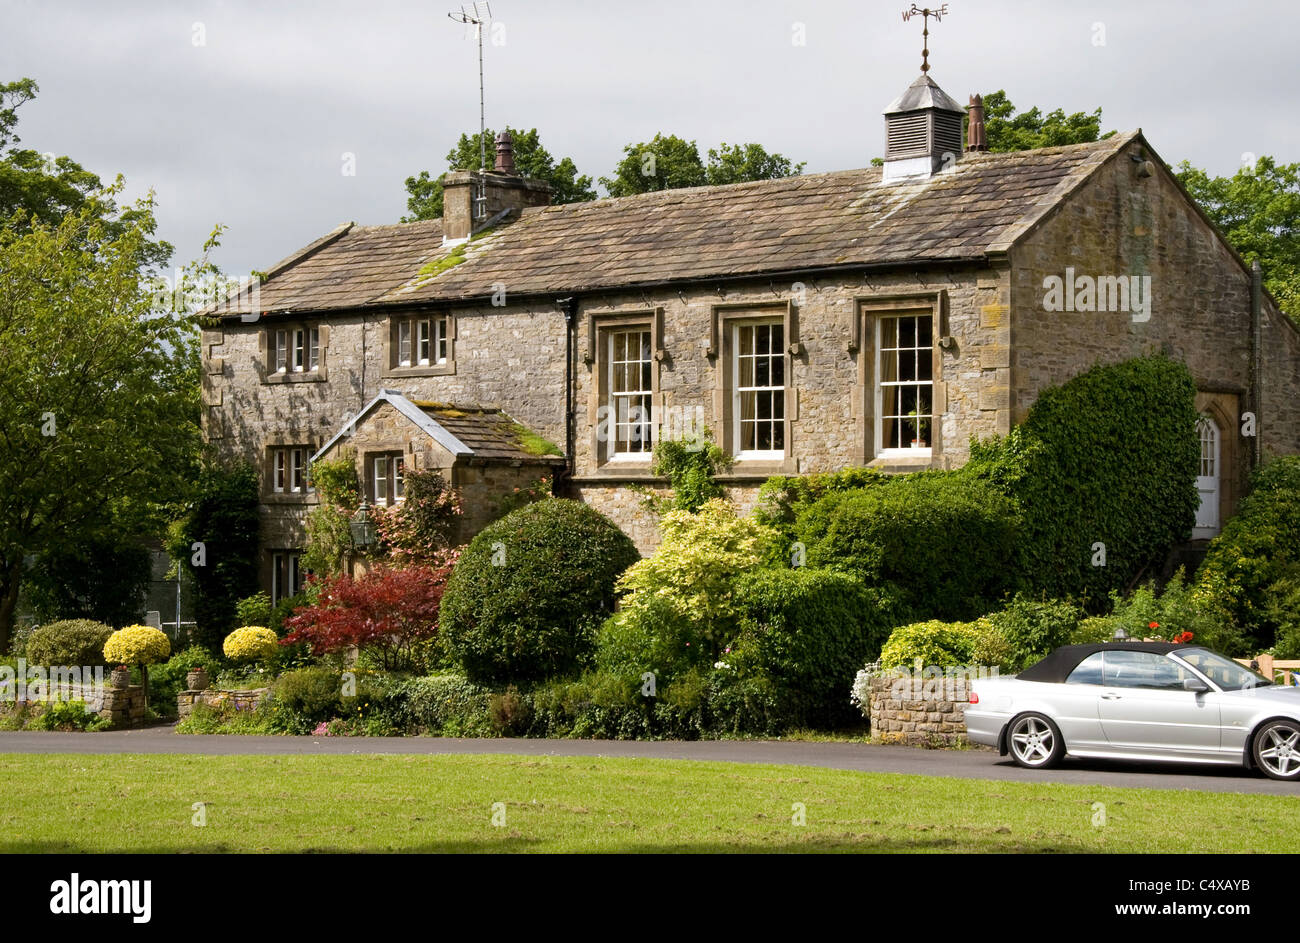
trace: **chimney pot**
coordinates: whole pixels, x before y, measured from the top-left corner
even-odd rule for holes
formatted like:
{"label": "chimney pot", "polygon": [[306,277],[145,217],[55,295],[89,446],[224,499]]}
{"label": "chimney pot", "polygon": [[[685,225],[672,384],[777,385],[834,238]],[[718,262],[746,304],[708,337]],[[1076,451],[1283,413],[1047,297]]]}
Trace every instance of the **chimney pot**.
{"label": "chimney pot", "polygon": [[496,155],[494,168],[496,172],[511,175],[516,175],[517,171],[514,163],[512,135],[507,131],[502,131],[496,135],[495,140]]}
{"label": "chimney pot", "polygon": [[988,150],[984,117],[984,108],[981,94],[977,94],[970,97],[968,107],[967,152],[984,152]]}

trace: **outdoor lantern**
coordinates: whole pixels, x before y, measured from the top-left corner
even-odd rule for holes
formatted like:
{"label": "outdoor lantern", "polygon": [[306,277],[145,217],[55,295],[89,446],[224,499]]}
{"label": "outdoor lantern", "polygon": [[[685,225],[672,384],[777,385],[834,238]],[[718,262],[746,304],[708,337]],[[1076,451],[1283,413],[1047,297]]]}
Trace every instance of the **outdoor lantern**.
{"label": "outdoor lantern", "polygon": [[356,514],[350,522],[350,528],[352,540],[355,546],[364,548],[376,542],[376,525],[369,517],[370,505],[363,500]]}
{"label": "outdoor lantern", "polygon": [[1130,637],[1122,626],[1116,629],[1111,640],[1117,642],[1127,641]]}

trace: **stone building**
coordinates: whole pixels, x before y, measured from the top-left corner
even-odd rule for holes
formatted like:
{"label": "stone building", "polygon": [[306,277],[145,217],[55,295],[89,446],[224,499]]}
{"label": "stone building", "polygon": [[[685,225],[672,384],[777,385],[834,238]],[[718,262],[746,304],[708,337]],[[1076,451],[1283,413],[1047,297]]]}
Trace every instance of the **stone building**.
{"label": "stone building", "polygon": [[[1186,194],[1139,130],[1085,144],[995,155],[982,149],[982,107],[972,98],[969,147],[961,148],[962,110],[925,74],[887,109],[885,166],[551,206],[544,185],[515,176],[508,137],[498,139],[496,172],[447,176],[443,220],[383,226],[345,224],[273,267],[255,297],[239,299],[203,337],[205,433],[223,453],[256,461],[265,469],[264,540],[267,587],[291,588],[311,492],[276,487],[346,430],[391,389],[408,401],[496,411],[559,447],[565,457],[559,488],[610,515],[646,551],[657,539],[655,522],[631,486],[662,487],[649,470],[652,441],[703,424],[736,462],[724,480],[733,498],[747,508],[768,475],[824,472],[864,464],[895,471],[957,466],[967,459],[969,438],[1008,432],[1044,389],[1099,363],[1160,351],[1186,362],[1198,384],[1203,452],[1198,536],[1211,536],[1234,507],[1251,463],[1263,454],[1300,452],[1300,334]],[[438,437],[407,421],[405,451],[432,448]],[[357,459],[372,501],[380,484],[363,448]],[[1245,413],[1254,413],[1257,436],[1242,436]]]}

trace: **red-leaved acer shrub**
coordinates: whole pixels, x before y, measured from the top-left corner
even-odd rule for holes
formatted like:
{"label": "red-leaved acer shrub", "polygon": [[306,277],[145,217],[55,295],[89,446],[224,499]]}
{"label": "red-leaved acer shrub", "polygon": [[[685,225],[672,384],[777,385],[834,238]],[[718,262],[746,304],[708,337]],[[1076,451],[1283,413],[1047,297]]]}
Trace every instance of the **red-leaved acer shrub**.
{"label": "red-leaved acer shrub", "polygon": [[439,609],[451,565],[438,567],[417,566],[400,569],[379,568],[358,578],[342,575],[324,580],[317,603],[300,609],[283,623],[289,632],[281,644],[307,643],[314,655],[333,653],[355,646],[375,656],[386,670],[410,665],[413,644],[437,634]]}

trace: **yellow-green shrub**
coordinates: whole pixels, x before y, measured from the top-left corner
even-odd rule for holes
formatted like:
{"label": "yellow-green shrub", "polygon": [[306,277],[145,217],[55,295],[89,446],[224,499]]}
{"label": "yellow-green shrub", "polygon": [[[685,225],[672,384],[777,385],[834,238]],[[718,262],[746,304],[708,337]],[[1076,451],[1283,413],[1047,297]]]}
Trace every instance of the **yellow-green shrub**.
{"label": "yellow-green shrub", "polygon": [[271,657],[278,649],[278,639],[274,632],[268,628],[260,626],[248,626],[234,630],[223,640],[223,653],[234,661],[254,661]]}
{"label": "yellow-green shrub", "polygon": [[171,654],[170,643],[166,635],[160,630],[142,625],[132,625],[114,632],[108,639],[103,648],[104,657],[110,665],[146,665],[166,661]]}

